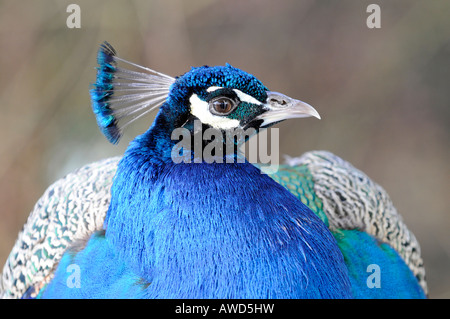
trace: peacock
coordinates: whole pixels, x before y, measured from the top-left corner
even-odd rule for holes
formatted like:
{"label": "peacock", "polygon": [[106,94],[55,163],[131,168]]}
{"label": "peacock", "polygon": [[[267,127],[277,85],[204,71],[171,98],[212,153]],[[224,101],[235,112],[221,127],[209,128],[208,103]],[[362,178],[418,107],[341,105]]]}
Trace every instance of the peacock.
{"label": "peacock", "polygon": [[[69,174],[49,187],[35,205],[7,260],[0,278],[0,295],[5,298],[164,298],[169,299],[264,298],[426,298],[428,293],[423,262],[418,241],[407,227],[384,189],[346,161],[327,151],[310,151],[298,157],[290,157],[272,173],[265,173],[260,165],[248,161],[242,153],[242,142],[286,119],[321,116],[309,104],[269,90],[254,76],[230,65],[193,67],[187,72],[175,78],[120,58],[110,43],[104,42],[97,53],[97,78],[90,91],[93,112],[100,130],[111,143],[118,143],[126,127],[149,112],[159,111],[148,130],[131,141],[123,156],[110,158],[89,164]],[[228,134],[238,130],[252,133],[241,138]],[[203,134],[199,146],[188,138]]]}

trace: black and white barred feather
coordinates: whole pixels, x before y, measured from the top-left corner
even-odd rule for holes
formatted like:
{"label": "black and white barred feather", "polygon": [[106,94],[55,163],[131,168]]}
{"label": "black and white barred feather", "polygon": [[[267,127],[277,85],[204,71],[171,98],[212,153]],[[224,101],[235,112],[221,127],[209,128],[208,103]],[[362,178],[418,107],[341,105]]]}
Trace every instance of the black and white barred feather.
{"label": "black and white barred feather", "polygon": [[374,182],[365,174],[334,154],[324,151],[306,152],[303,156],[296,158],[287,158],[287,164],[292,166],[305,165],[309,168],[314,180],[314,190],[316,194],[322,201],[324,210],[327,216],[330,230],[343,229],[358,229],[366,232],[395,249],[410,268],[427,295],[427,286],[425,276],[425,270],[419,244],[413,233],[408,229],[401,216],[397,211],[387,192],[379,185]]}
{"label": "black and white barred feather", "polygon": [[59,180],[49,187],[36,204],[21,232],[7,260],[0,278],[0,297],[5,298],[21,298],[27,289],[31,287],[40,287],[50,278],[52,271],[68,246],[76,240],[84,237],[102,228],[104,219],[109,206],[111,185],[120,158],[111,158],[87,165]]}

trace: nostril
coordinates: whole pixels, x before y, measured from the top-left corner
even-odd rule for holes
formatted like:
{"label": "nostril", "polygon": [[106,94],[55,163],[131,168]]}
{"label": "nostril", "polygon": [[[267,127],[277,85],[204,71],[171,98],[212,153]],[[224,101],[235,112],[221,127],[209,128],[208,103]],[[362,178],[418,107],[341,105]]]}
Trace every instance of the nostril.
{"label": "nostril", "polygon": [[270,99],[270,104],[275,105],[277,104],[283,106],[287,105],[287,101],[283,99],[277,99],[274,98]]}
{"label": "nostril", "polygon": [[283,110],[292,106],[294,100],[287,96],[277,92],[269,92],[266,100],[268,104],[270,104],[273,108],[277,109],[283,109]]}

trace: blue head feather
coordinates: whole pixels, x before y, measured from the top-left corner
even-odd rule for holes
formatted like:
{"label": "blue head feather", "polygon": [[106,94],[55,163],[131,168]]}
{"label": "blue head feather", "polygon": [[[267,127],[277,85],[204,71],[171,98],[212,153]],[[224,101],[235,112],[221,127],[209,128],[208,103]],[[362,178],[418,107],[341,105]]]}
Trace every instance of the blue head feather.
{"label": "blue head feather", "polygon": [[265,102],[267,95],[266,93],[268,89],[263,85],[263,83],[254,76],[244,71],[234,67],[227,63],[225,66],[212,66],[214,67],[205,66],[194,68],[189,72],[178,78],[175,84],[176,85],[187,87],[194,89],[201,88],[207,88],[213,86],[225,87],[238,89],[252,96],[261,102]]}
{"label": "blue head feather", "polygon": [[244,71],[234,67],[227,63],[225,66],[212,66],[193,67],[190,71],[179,77],[176,80],[172,86],[169,97],[173,102],[171,103],[188,106],[187,100],[192,93],[196,93],[200,95],[204,95],[204,89],[212,86],[216,86],[230,88],[235,88],[254,97],[262,103],[266,101],[268,89],[263,84],[263,83],[254,76]]}
{"label": "blue head feather", "polygon": [[[141,116],[162,105],[166,114],[173,114],[168,120],[176,124],[183,120],[183,115],[187,114],[186,109],[188,105],[187,99],[194,92],[203,97],[206,93],[203,89],[212,86],[235,88],[252,96],[261,102],[265,102],[267,89],[261,82],[252,75],[230,65],[210,67],[206,66],[194,68],[177,79],[127,61],[116,56],[116,51],[109,43],[105,42],[100,47],[97,57],[97,78],[90,91],[92,108],[96,118],[98,126],[107,139],[114,144],[118,142],[122,134],[122,128]],[[118,67],[118,62],[126,63],[139,69],[141,71],[134,71],[124,68]],[[121,119],[129,118],[125,124],[119,124]]]}

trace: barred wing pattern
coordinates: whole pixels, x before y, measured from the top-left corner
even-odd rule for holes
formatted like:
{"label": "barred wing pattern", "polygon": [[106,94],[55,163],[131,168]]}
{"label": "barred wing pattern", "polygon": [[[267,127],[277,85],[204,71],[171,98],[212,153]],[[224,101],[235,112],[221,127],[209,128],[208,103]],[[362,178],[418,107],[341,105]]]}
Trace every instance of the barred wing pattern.
{"label": "barred wing pattern", "polygon": [[323,206],[323,210],[327,216],[330,230],[345,229],[357,229],[366,232],[395,249],[412,271],[426,294],[428,293],[425,275],[425,270],[419,244],[413,233],[408,228],[394,206],[387,192],[379,185],[374,182],[365,174],[334,154],[324,151],[313,151],[303,154],[300,158],[287,158],[287,164],[294,167],[305,165],[314,179],[314,195],[319,197]]}
{"label": "barred wing pattern", "polygon": [[21,232],[7,260],[0,278],[0,297],[7,298],[21,298],[29,287],[34,287],[38,290],[40,286],[51,278],[51,274],[65,250],[71,243],[88,235],[101,228],[109,205],[110,197],[110,190],[120,157],[95,162],[85,166],[59,180],[49,187],[36,204]]}

